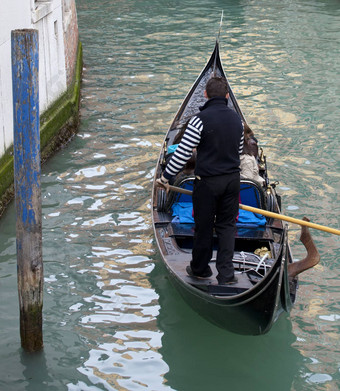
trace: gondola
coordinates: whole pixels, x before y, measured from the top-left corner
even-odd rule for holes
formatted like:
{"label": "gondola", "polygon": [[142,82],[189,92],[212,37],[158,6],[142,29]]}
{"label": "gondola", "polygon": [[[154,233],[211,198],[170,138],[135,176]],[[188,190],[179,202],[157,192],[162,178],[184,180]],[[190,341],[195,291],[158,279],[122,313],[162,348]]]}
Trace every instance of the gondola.
{"label": "gondola", "polygon": [[[296,277],[290,278],[288,274],[288,265],[292,263],[291,250],[288,241],[287,228],[279,218],[266,218],[264,226],[244,223],[238,224],[235,239],[235,250],[233,261],[238,283],[231,285],[218,285],[216,278],[215,253],[210,263],[214,275],[209,279],[198,279],[187,275],[186,268],[190,261],[193,242],[194,224],[188,219],[182,218],[174,213],[174,206],[187,202],[190,209],[191,196],[173,191],[167,194],[164,190],[156,186],[155,182],[161,175],[171,154],[171,146],[175,144],[176,136],[185,126],[188,120],[199,111],[199,107],[206,102],[203,93],[207,80],[213,75],[226,77],[221,62],[219,51],[219,44],[217,39],[212,55],[181,105],[166,135],[155,170],[152,198],[152,221],[157,245],[163,262],[175,287],[186,302],[199,314],[217,326],[238,334],[249,335],[259,335],[268,332],[281,313],[289,313],[296,297],[298,282]],[[269,181],[265,156],[261,149],[259,166],[261,175],[265,181],[264,186],[248,178],[241,178],[241,200],[243,204],[279,213],[281,208],[281,199],[276,190],[275,185]],[[174,187],[192,190],[194,177],[192,173],[182,172],[175,178]],[[245,124],[246,120],[229,85],[230,95],[228,105],[240,115]]]}

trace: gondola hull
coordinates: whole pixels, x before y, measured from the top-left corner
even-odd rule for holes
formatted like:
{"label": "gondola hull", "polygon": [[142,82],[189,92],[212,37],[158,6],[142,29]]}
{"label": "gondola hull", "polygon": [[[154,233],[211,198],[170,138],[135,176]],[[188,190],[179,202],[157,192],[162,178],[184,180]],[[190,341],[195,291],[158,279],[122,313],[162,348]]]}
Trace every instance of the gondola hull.
{"label": "gondola hull", "polygon": [[245,335],[258,335],[266,333],[271,327],[283,310],[283,306],[281,302],[281,284],[283,280],[282,273],[285,261],[283,259],[281,264],[276,269],[267,281],[262,284],[252,291],[248,291],[240,295],[230,298],[220,297],[211,295],[197,289],[191,285],[186,283],[169,270],[172,281],[174,285],[185,301],[199,314],[215,325],[232,332]]}
{"label": "gondola hull", "polygon": [[[169,204],[169,197],[159,188],[154,185],[152,203],[152,219],[156,241],[163,261],[174,285],[185,301],[198,313],[212,323],[220,327],[235,333],[247,335],[257,335],[267,333],[283,311],[289,312],[295,299],[297,280],[289,281],[287,267],[292,260],[290,249],[288,243],[287,230],[279,219],[268,219],[265,228],[256,228],[252,227],[248,229],[238,228],[235,239],[235,260],[234,267],[239,279],[238,283],[234,286],[221,286],[217,284],[216,277],[217,272],[213,259],[210,265],[214,272],[214,276],[208,281],[199,280],[186,274],[185,267],[190,263],[194,228],[188,224],[182,224],[174,222]],[[198,107],[204,102],[203,92],[206,82],[211,75],[225,76],[220,60],[218,42],[207,64],[184,100],[167,133],[156,168],[154,181],[159,178],[166,164],[167,147],[172,144],[175,136],[186,121],[198,111]],[[266,206],[270,205],[272,211],[280,212],[280,200],[275,191],[275,186],[269,186],[266,190],[259,189],[262,197],[266,197]],[[230,97],[228,105],[236,111],[245,123],[245,119],[230,88]],[[255,250],[264,247],[270,249],[270,263],[255,255]],[[263,174],[268,186],[269,182],[265,166]],[[248,186],[252,185],[251,181],[247,181]]]}

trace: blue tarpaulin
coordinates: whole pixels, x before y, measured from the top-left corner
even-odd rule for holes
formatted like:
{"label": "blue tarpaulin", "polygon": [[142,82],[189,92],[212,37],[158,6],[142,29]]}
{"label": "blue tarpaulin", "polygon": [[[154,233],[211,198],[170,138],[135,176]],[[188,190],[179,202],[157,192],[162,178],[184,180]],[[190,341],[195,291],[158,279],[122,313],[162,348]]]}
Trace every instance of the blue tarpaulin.
{"label": "blue tarpaulin", "polygon": [[252,213],[254,212],[247,211],[240,209],[237,224],[237,226],[241,227],[260,226],[264,226],[266,223],[266,219],[263,215]]}
{"label": "blue tarpaulin", "polygon": [[[191,202],[175,202],[172,207],[173,214],[171,215],[174,217],[173,222],[186,223],[194,223],[193,213],[192,212],[193,208]],[[242,227],[250,227],[265,226],[266,222],[266,218],[259,214],[254,214],[253,212],[247,211],[240,209],[238,218],[237,222],[237,226]]]}
{"label": "blue tarpaulin", "polygon": [[173,204],[172,208],[173,212],[172,216],[175,217],[174,222],[187,223],[194,223],[194,219],[192,213],[193,207],[191,202],[177,202]]}

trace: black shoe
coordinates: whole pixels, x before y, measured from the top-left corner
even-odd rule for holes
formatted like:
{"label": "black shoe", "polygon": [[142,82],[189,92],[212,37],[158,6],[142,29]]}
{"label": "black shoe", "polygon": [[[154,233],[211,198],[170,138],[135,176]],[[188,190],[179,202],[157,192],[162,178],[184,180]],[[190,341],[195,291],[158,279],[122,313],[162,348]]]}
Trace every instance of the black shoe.
{"label": "black shoe", "polygon": [[227,285],[234,284],[238,282],[238,279],[235,275],[232,279],[223,281],[219,280],[218,283],[220,285]]}
{"label": "black shoe", "polygon": [[207,272],[202,275],[195,275],[192,270],[190,266],[187,266],[186,269],[187,274],[191,277],[194,277],[200,279],[207,279],[211,277],[213,273],[212,273],[211,269],[207,271]]}

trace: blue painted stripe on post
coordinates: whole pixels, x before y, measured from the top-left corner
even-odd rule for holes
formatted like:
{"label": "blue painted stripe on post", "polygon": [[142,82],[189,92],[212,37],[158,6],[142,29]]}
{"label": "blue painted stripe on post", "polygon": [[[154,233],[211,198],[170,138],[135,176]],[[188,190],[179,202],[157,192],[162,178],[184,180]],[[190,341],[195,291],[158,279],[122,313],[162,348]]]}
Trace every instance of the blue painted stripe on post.
{"label": "blue painted stripe on post", "polygon": [[13,105],[14,145],[14,172],[17,212],[17,218],[21,220],[22,224],[28,229],[38,221],[40,217],[36,215],[42,208],[35,205],[34,195],[38,192],[40,193],[40,143],[39,120],[39,63],[38,30],[26,29],[28,30],[14,30],[11,35],[12,55],[12,71]]}

